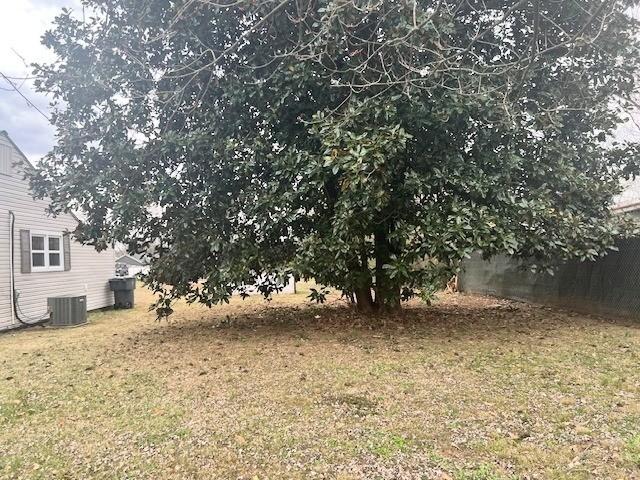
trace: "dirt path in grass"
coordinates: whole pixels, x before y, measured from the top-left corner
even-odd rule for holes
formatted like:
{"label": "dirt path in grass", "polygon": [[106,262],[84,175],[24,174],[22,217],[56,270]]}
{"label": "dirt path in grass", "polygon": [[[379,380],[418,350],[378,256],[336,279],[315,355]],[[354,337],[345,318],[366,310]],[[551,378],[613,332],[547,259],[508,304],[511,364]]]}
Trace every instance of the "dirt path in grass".
{"label": "dirt path in grass", "polygon": [[285,478],[394,479],[640,479],[640,323],[576,315],[547,308],[480,297],[445,294],[432,308],[413,302],[397,317],[361,318],[335,298],[325,307],[308,306],[305,293],[279,296],[269,304],[255,298],[212,309],[179,304],[172,322],[157,323],[147,309],[151,294],[138,288],[136,310],[91,313],[89,326],[68,330],[35,329],[0,335],[0,479],[281,479]]}

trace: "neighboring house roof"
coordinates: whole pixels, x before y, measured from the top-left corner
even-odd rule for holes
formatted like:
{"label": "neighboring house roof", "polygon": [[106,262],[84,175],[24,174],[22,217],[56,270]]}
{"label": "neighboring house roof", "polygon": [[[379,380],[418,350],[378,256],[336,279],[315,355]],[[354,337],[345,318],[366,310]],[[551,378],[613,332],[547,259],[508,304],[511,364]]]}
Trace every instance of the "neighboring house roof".
{"label": "neighboring house roof", "polygon": [[130,255],[122,255],[116,259],[116,263],[122,263],[127,265],[136,266],[146,266],[146,264],[142,261]]}

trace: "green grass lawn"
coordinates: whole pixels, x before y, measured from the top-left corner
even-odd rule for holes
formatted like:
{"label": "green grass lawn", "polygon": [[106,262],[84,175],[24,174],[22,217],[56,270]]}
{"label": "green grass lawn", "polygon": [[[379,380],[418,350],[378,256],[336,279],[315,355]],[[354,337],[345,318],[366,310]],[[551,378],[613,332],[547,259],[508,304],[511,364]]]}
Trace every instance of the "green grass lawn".
{"label": "green grass lawn", "polygon": [[172,321],[158,323],[147,309],[151,295],[139,287],[135,310],[91,313],[89,326],[67,330],[38,328],[0,335],[0,477],[10,479],[281,479],[285,478],[392,479],[640,479],[640,323],[603,319],[481,297],[445,295],[432,307],[412,303],[399,316],[368,319],[357,316],[336,298],[324,307],[308,306],[305,293],[279,296],[269,304],[257,298],[213,309],[179,304]]}

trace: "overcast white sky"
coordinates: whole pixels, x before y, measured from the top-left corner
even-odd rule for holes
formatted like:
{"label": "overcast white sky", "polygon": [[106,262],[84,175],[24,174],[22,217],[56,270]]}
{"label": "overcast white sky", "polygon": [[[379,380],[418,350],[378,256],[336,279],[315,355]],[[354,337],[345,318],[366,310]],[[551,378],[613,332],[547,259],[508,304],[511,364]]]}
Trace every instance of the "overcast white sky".
{"label": "overcast white sky", "polygon": [[[0,17],[0,72],[9,77],[23,78],[31,75],[31,68],[24,64],[21,55],[27,64],[52,60],[51,54],[40,42],[40,37],[50,26],[55,16],[66,6],[81,11],[79,0],[4,0],[2,4],[2,13]],[[44,118],[7,84],[6,80],[0,77],[0,130],[6,130],[11,137],[32,162],[36,162],[50,149],[54,142],[54,130]],[[44,95],[34,93],[32,81],[12,80],[30,101],[37,105],[39,109],[48,114],[49,101]]]}

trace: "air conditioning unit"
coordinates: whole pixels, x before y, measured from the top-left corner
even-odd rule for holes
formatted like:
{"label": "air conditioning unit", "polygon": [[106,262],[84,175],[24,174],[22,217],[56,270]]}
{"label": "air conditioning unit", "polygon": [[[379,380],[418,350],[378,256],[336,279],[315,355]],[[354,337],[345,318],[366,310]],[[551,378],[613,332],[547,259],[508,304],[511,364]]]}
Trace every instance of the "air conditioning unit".
{"label": "air conditioning unit", "polygon": [[69,326],[77,326],[87,323],[87,313],[86,296],[69,296],[49,297],[47,301],[50,314],[50,320],[47,325],[60,327]]}

